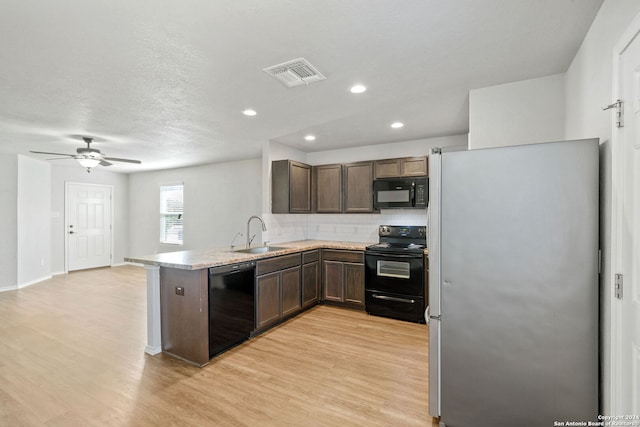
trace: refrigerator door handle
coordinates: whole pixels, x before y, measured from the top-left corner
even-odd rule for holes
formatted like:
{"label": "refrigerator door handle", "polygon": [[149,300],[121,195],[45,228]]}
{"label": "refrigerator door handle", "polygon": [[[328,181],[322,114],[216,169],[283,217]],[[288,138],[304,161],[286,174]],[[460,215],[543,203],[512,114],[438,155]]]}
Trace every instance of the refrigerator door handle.
{"label": "refrigerator door handle", "polygon": [[427,325],[430,323],[430,320],[441,320],[441,315],[430,315],[430,306],[427,306],[425,310],[425,321]]}

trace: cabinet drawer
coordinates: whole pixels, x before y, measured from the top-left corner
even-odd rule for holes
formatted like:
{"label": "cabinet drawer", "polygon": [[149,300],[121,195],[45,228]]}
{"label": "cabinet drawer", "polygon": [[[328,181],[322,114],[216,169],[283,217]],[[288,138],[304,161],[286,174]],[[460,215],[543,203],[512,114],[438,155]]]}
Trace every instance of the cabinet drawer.
{"label": "cabinet drawer", "polygon": [[337,250],[325,249],[323,252],[323,260],[328,261],[336,261],[356,263],[364,263],[364,251],[341,250]]}
{"label": "cabinet drawer", "polygon": [[301,256],[300,253],[295,253],[297,254],[286,255],[257,262],[257,266],[256,273],[258,276],[300,265]]}
{"label": "cabinet drawer", "polygon": [[306,264],[320,260],[319,259],[319,250],[314,250],[310,251],[304,252],[302,254],[302,264]]}

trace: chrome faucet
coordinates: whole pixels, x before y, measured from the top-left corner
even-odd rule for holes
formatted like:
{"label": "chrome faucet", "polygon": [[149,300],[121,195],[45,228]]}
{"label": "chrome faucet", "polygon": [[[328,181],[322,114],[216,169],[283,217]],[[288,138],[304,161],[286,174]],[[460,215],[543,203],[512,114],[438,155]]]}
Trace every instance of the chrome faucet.
{"label": "chrome faucet", "polygon": [[252,238],[250,238],[250,223],[253,218],[257,219],[261,222],[262,226],[262,231],[266,231],[267,229],[265,223],[261,217],[254,215],[249,218],[247,222],[246,243],[246,249],[249,249],[251,244]]}

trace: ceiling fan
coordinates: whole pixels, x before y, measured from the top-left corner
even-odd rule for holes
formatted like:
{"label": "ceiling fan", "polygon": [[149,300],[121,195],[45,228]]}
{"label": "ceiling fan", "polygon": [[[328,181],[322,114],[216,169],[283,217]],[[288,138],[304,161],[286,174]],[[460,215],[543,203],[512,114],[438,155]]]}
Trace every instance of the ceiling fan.
{"label": "ceiling fan", "polygon": [[54,155],[60,156],[64,156],[66,157],[47,159],[48,160],[55,160],[72,158],[78,161],[82,166],[86,168],[89,174],[91,168],[99,165],[104,166],[110,166],[112,165],[111,161],[141,164],[141,161],[137,160],[111,157],[107,157],[97,149],[91,148],[90,145],[93,141],[93,138],[87,137],[82,137],[83,141],[88,145],[85,147],[77,148],[77,154],[70,154],[35,151],[30,151],[30,153]]}

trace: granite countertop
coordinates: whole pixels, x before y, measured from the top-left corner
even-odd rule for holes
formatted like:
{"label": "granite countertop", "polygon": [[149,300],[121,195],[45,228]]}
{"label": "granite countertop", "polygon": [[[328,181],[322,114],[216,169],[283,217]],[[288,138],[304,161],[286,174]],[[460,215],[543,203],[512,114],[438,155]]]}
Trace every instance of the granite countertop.
{"label": "granite countertop", "polygon": [[218,248],[172,252],[133,257],[126,257],[124,261],[136,263],[181,269],[192,270],[262,259],[304,251],[322,248],[329,249],[360,250],[364,250],[367,246],[378,242],[368,243],[315,240],[303,240],[291,242],[270,245],[284,248],[283,249],[266,253],[249,254],[233,251],[229,248]]}

